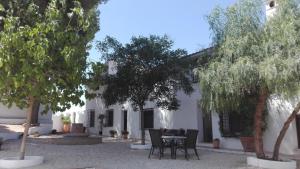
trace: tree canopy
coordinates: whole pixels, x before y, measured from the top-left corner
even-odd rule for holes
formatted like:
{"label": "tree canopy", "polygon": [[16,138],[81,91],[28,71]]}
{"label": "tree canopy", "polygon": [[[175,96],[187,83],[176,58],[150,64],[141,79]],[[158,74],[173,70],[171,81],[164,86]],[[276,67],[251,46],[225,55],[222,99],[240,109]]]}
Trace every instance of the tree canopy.
{"label": "tree canopy", "polygon": [[281,1],[280,0],[276,15],[266,21],[263,10],[264,4],[260,1],[240,0],[234,5],[226,9],[216,8],[207,19],[212,30],[213,44],[216,50],[214,58],[208,66],[200,69],[200,83],[203,93],[202,107],[208,110],[222,110],[232,107],[238,107],[238,100],[245,96],[258,93],[260,88],[267,88],[269,93],[290,95],[295,93],[299,88],[299,68],[300,64],[299,55],[299,22],[299,11],[295,0]]}
{"label": "tree canopy", "polygon": [[90,43],[98,29],[98,19],[97,7],[98,1],[93,0],[88,3],[77,0],[54,0],[48,1],[28,0],[24,1],[14,0],[5,0],[0,2],[0,101],[6,105],[10,106],[15,103],[18,107],[28,109],[26,124],[20,150],[20,160],[24,159],[25,153],[26,139],[35,105],[38,103],[45,105],[45,113],[50,109],[54,112],[60,111],[70,108],[71,104],[83,104],[79,97],[84,94],[85,89],[83,87],[86,77],[85,73],[87,66],[87,56]]}
{"label": "tree canopy", "polygon": [[116,41],[115,39],[108,37],[102,42],[98,43],[98,48],[102,53],[105,60],[110,60],[116,62],[116,74],[107,74],[105,81],[106,87],[103,93],[106,105],[110,105],[124,102],[128,100],[132,103],[133,107],[145,106],[144,105],[147,100],[155,101],[157,106],[170,110],[177,109],[179,105],[175,92],[181,89],[188,94],[193,90],[189,78],[186,74],[188,70],[188,65],[182,57],[186,55],[186,53],[183,49],[171,50],[173,42],[166,37],[151,36],[149,37],[133,37],[130,43],[123,45]]}
{"label": "tree canopy", "polygon": [[0,87],[0,101],[8,105],[14,103],[21,108],[28,107],[28,102],[27,98],[31,96],[54,111],[60,111],[70,107],[72,102],[75,104],[81,104],[80,97],[84,92],[82,85],[84,81],[87,64],[86,60],[88,53],[87,51],[90,47],[90,43],[98,29],[99,16],[98,18],[97,6],[100,0],[93,0],[88,3],[75,0],[66,0],[60,1],[56,0],[46,1],[39,1],[35,0],[21,1],[15,0],[11,1],[5,0],[0,2]]}
{"label": "tree canopy", "polygon": [[[256,106],[255,119],[255,132],[257,157],[265,158],[262,145],[262,133],[261,129],[262,125],[262,112],[265,106],[266,101],[271,94],[275,95],[292,96],[298,94],[300,81],[300,52],[299,54],[300,46],[300,13],[298,0],[279,0],[276,6],[276,12],[272,17],[266,18],[265,14],[263,1],[257,0],[239,0],[237,3],[225,9],[217,8],[208,16],[208,21],[212,32],[213,42],[216,51],[214,56],[207,66],[200,68],[199,75],[202,94],[202,99],[201,104],[203,109],[207,111],[216,111],[221,113],[230,109],[235,109],[239,108],[241,99],[250,95],[258,95],[258,102]],[[298,105],[286,124],[280,137],[283,137],[288,125],[296,114],[298,109]],[[275,151],[279,151],[280,140],[275,149]],[[273,158],[278,161],[278,155],[274,154]]]}

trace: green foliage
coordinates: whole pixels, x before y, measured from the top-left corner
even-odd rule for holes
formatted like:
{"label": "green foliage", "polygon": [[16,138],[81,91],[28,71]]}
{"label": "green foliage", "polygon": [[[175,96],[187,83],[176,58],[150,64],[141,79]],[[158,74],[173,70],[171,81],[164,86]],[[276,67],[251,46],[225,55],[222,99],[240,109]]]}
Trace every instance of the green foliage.
{"label": "green foliage", "polygon": [[264,5],[262,1],[244,0],[239,0],[236,4],[226,9],[216,8],[208,18],[209,23],[211,28],[216,52],[214,58],[206,67],[200,68],[200,86],[202,90],[202,99],[201,104],[204,110],[221,112],[230,109],[237,109],[241,103],[241,99],[250,95],[257,95],[260,89],[267,89],[270,94],[279,94],[287,96],[294,95],[299,88],[300,76],[300,61],[299,57],[300,43],[300,18],[299,1],[293,0],[285,0],[279,1],[279,6],[276,12],[276,15],[266,21],[263,13]]}
{"label": "green foliage", "polygon": [[[107,74],[103,77],[103,81],[106,87],[102,94],[103,97],[107,106],[117,103],[121,103],[129,100],[132,104],[134,108],[139,108],[143,106],[147,100],[155,101],[156,106],[171,110],[178,109],[179,103],[176,97],[176,91],[181,90],[188,94],[193,91],[190,81],[190,79],[187,75],[188,67],[188,62],[184,59],[180,58],[186,55],[186,53],[183,49],[171,50],[173,42],[166,37],[151,36],[149,37],[133,37],[130,43],[123,45],[111,37],[107,37],[104,41],[98,43],[98,49],[102,52],[103,60],[116,62],[117,74]],[[97,72],[95,76],[100,76]],[[104,84],[96,83],[100,85]]]}
{"label": "green foliage", "polygon": [[63,124],[70,124],[71,122],[70,115],[62,115],[61,117]]}
{"label": "green foliage", "polygon": [[0,19],[0,45],[0,101],[8,106],[14,103],[21,108],[28,107],[27,98],[30,96],[38,100],[49,109],[56,111],[61,111],[71,106],[71,101],[74,104],[82,104],[80,97],[84,92],[82,85],[85,81],[85,73],[87,65],[86,59],[88,54],[87,51],[90,47],[90,43],[98,29],[98,19],[97,5],[99,2],[94,0],[90,2],[93,5],[87,6],[79,0],[62,0],[40,1],[33,0],[23,1],[14,0],[8,1],[0,1],[0,15],[2,19]]}

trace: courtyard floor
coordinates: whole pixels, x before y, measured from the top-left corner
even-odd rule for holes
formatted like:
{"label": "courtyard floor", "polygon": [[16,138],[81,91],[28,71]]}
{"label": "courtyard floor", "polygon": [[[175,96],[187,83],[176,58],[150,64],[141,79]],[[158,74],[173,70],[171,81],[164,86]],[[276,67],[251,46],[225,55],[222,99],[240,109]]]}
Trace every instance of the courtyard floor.
{"label": "courtyard floor", "polygon": [[[178,152],[176,160],[170,158],[170,152],[166,152],[164,157],[159,161],[157,154],[148,159],[148,150],[130,150],[128,142],[121,142],[105,141],[101,144],[87,145],[61,145],[38,143],[32,140],[27,144],[26,153],[28,155],[41,155],[45,157],[45,161],[42,165],[34,167],[29,167],[32,169],[84,169],[86,168],[91,169],[95,168],[96,169],[255,169],[250,167],[245,166],[246,160],[246,156],[242,155],[237,155],[225,153],[218,153],[202,150],[198,150],[200,156],[200,160],[198,160],[192,155],[189,161],[184,159],[183,153]],[[3,148],[0,152],[0,158],[18,155],[20,140],[16,141],[7,141],[3,146]]]}

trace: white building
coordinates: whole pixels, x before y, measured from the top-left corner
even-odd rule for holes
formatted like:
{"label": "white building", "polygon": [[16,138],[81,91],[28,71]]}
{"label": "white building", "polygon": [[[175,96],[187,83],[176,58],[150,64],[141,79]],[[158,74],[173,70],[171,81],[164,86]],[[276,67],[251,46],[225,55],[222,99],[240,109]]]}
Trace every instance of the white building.
{"label": "white building", "polygon": [[[217,113],[207,114],[202,113],[198,103],[201,98],[201,94],[198,81],[193,84],[195,91],[190,96],[186,95],[182,92],[178,91],[177,96],[180,102],[180,108],[175,111],[168,111],[157,108],[153,102],[148,102],[145,107],[145,123],[151,128],[164,128],[177,129],[181,128],[186,129],[195,129],[199,130],[198,139],[198,143],[208,142],[212,142],[213,139],[218,138],[220,139],[221,148],[241,150],[243,149],[240,141],[238,137],[223,137],[220,131],[220,117]],[[107,108],[103,105],[103,101],[98,97],[92,100],[87,100],[86,107],[89,131],[97,135],[99,131],[99,122],[98,118],[99,114],[106,114],[106,125],[103,130],[103,135],[109,135],[109,130],[116,130],[119,136],[123,130],[129,131],[129,138],[140,138],[140,113],[134,111],[128,102],[121,105],[114,105]],[[283,124],[292,111],[295,106],[296,102],[292,99],[288,101],[275,96],[271,96],[268,101],[268,107],[269,113],[267,117],[267,122],[268,126],[264,133],[264,147],[266,152],[272,152],[274,144]],[[286,134],[281,146],[280,153],[292,155],[297,151],[300,146],[300,140],[296,137],[300,138],[300,116],[298,116],[296,122],[293,122]],[[267,8],[267,16],[273,16],[275,9],[277,5],[275,1],[267,1],[266,10]],[[197,59],[203,55],[211,53],[211,49],[207,49],[187,56],[193,59]],[[228,116],[226,120],[221,122],[230,129],[231,129],[230,125],[234,125],[235,121]],[[111,61],[109,64],[109,73],[115,73],[114,65]]]}
{"label": "white building", "polygon": [[[11,107],[10,108],[0,103],[0,124],[22,124],[26,122],[27,109],[21,109],[14,105]],[[53,113],[49,112],[46,114],[42,114],[43,106],[40,106],[39,109],[38,119],[38,123],[44,124],[48,124],[52,123],[51,116],[52,118],[52,114]]]}

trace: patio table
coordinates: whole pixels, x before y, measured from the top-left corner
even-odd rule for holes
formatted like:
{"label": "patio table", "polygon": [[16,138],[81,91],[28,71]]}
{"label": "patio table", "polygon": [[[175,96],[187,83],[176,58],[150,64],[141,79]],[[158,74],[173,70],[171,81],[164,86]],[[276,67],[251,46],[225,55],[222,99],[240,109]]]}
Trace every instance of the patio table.
{"label": "patio table", "polygon": [[171,158],[176,159],[175,148],[177,142],[181,141],[185,142],[183,141],[188,137],[182,136],[174,136],[164,135],[160,137],[162,138],[162,139],[166,141],[169,141],[170,142],[171,150]]}

